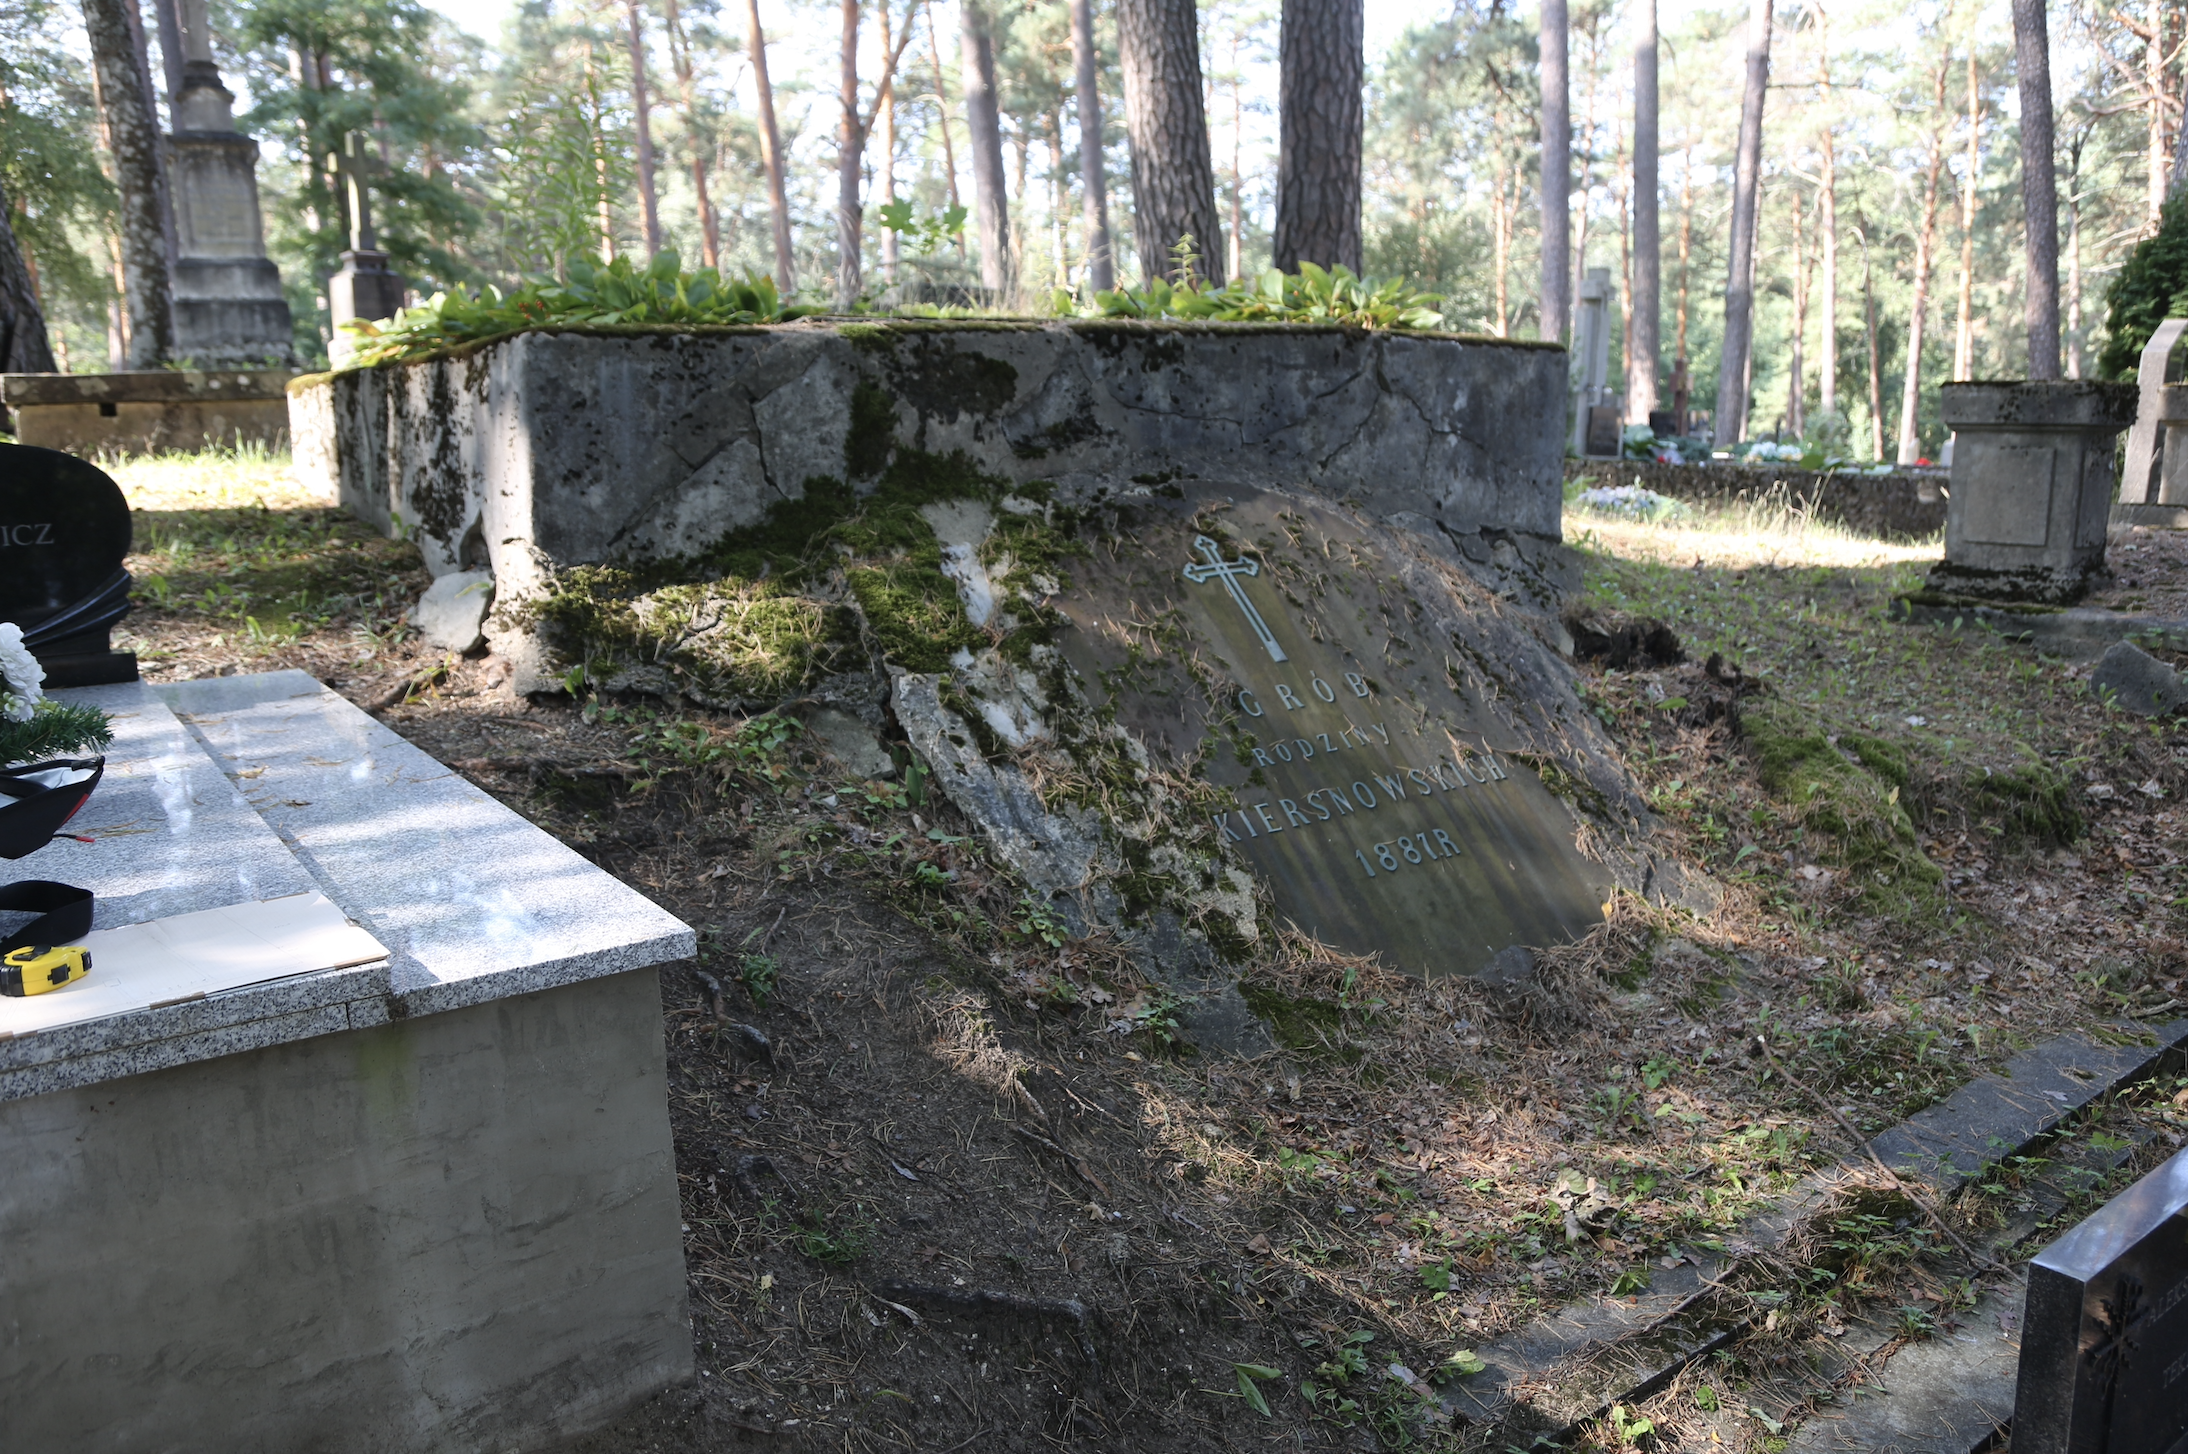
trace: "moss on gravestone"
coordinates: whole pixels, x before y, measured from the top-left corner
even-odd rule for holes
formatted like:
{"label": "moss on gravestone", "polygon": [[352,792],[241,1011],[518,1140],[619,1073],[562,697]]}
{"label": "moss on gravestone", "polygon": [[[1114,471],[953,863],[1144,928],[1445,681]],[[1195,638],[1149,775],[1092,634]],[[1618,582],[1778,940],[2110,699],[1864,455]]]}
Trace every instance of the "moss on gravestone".
{"label": "moss on gravestone", "polygon": [[1362,1050],[1340,1043],[1344,1010],[1338,1003],[1309,997],[1289,995],[1267,983],[1243,979],[1238,987],[1249,1008],[1268,1025],[1280,1044],[1295,1053],[1332,1058],[1349,1065],[1361,1060]]}
{"label": "moss on gravestone", "polygon": [[584,666],[587,679],[613,688],[685,696],[706,705],[770,705],[796,695],[824,675],[866,668],[865,646],[908,671],[942,672],[956,652],[995,645],[995,633],[968,620],[955,582],[942,571],[942,549],[922,506],[971,499],[997,509],[995,528],[980,550],[1008,607],[997,623],[1007,655],[1023,664],[1056,634],[1061,618],[1033,602],[1061,587],[1063,565],[1085,548],[1070,537],[1077,520],[1048,508],[1049,485],[1016,486],[982,471],[962,452],[940,454],[891,444],[895,402],[885,391],[862,384],[846,449],[847,467],[879,473],[877,486],[864,496],[834,477],[809,478],[799,499],[776,502],[757,523],[731,532],[687,558],[563,569],[546,594],[526,609],[567,664]]}
{"label": "moss on gravestone", "polygon": [[846,476],[853,481],[879,476],[887,466],[894,441],[896,406],[894,397],[887,391],[862,379],[854,386],[850,410],[850,422],[845,441]]}

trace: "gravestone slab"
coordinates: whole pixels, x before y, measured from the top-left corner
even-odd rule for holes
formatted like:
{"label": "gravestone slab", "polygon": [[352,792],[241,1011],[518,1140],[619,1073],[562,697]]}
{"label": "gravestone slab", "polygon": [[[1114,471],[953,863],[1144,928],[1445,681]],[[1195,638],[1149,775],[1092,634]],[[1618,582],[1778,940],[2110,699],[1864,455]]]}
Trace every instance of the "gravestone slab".
{"label": "gravestone slab", "polygon": [[135,654],[111,651],[109,629],[128,612],[131,578],[122,566],[133,538],[130,511],[119,487],[100,469],[74,456],[32,446],[0,445],[0,619],[21,626],[26,642],[45,668],[47,689],[135,681]]}
{"label": "gravestone slab", "polygon": [[2175,372],[2172,357],[2184,333],[2188,333],[2188,318],[2161,321],[2139,357],[2136,418],[2128,437],[2118,500],[2112,518],[2119,523],[2156,523],[2143,518],[2161,504],[2161,468],[2166,452],[2166,390]]}
{"label": "gravestone slab", "polygon": [[2188,1151],[2168,1161],[2040,1253],[2029,1268],[2013,1431],[2014,1454],[2169,1454],[2188,1438]]}
{"label": "gravestone slab", "polygon": [[1576,847],[1580,821],[1536,771],[1552,759],[1489,699],[1524,692],[1524,649],[1453,634],[1467,605],[1494,612],[1491,600],[1453,600],[1460,574],[1425,574],[1383,535],[1337,508],[1284,493],[1181,486],[1136,501],[1120,515],[1117,534],[1131,546],[1071,565],[1073,585],[1052,602],[1071,624],[1057,643],[1097,708],[1131,733],[1157,770],[1194,775],[1208,789],[1175,826],[1242,857],[1266,886],[1277,913],[1330,945],[1425,976],[1475,972],[1512,947],[1565,942],[1599,920],[1615,875]]}

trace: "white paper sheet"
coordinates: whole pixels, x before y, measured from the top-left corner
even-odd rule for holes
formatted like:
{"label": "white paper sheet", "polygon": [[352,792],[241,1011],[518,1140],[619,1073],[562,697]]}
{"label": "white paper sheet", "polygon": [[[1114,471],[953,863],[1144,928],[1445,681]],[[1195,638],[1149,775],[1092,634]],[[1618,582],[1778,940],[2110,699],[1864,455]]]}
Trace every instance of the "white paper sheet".
{"label": "white paper sheet", "polygon": [[0,1035],[23,1034],[180,1001],[291,976],[373,962],[387,957],[387,951],[323,894],[313,892],[189,913],[130,926],[90,932],[82,941],[92,957],[92,967],[84,979],[45,994],[20,998],[0,997]]}

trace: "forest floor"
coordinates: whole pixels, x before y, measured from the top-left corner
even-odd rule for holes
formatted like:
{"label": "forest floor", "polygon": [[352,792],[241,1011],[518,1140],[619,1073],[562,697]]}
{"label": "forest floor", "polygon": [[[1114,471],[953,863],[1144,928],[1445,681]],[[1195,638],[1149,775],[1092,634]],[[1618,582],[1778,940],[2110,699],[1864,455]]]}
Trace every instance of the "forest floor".
{"label": "forest floor", "polygon": [[[1570,514],[1590,608],[1668,622],[1687,660],[1581,669],[1584,694],[1618,738],[1678,853],[1725,888],[1722,907],[1701,919],[1627,900],[1582,944],[1546,956],[1551,993],[1500,1002],[1466,979],[1421,983],[1288,935],[1243,973],[1282,1048],[1255,1061],[1198,1053],[1182,1038],[1172,998],[1104,937],[1069,939],[990,862],[955,811],[890,781],[856,781],[779,717],[744,719],[642,700],[516,698],[495,661],[427,651],[400,619],[427,582],[414,554],[296,489],[280,456],[194,456],[114,466],[137,511],[137,608],[117,634],[153,680],[301,667],[700,930],[699,959],[662,969],[670,1096],[700,1378],[572,1447],[595,1454],[739,1448],[1203,1450],[1469,1448],[1429,1395],[1483,1344],[1570,1302],[1634,1296],[1657,1270],[1720,1248],[1741,1219],[1854,1150],[1841,1122],[1873,1134],[2053,1034],[2176,1018],[2188,962],[2177,814],[2188,780],[2188,733],[2113,710],[2088,690],[2088,669],[1986,636],[1890,623],[1885,612],[1938,548],[1863,540],[1780,512],[1695,515],[1661,526]],[[1813,1354],[1864,1308],[1890,1308],[1910,1340],[1950,1327],[1980,1292],[1912,1204],[1873,1192],[1829,1209],[1752,1334],[1578,1436],[1578,1447],[1775,1448],[1835,1390]],[[2068,1210],[2070,1218],[2184,1141],[2171,1078],[2113,1099],[2068,1134],[2142,1148]],[[2188,551],[2170,534],[2115,538],[2123,594],[2188,601]],[[2007,1168],[1945,1209],[1962,1231],[1998,1224],[2025,1168]],[[1596,1183],[1578,1226],[1557,1196],[1565,1172]]]}

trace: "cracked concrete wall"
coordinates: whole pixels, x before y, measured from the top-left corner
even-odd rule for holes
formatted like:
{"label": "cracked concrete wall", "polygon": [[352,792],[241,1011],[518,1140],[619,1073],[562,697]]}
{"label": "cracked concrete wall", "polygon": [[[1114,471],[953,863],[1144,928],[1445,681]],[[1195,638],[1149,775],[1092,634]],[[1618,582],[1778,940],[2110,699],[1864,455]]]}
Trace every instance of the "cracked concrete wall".
{"label": "cracked concrete wall", "polygon": [[352,513],[417,540],[435,575],[490,563],[506,599],[528,593],[552,567],[691,554],[825,476],[870,489],[892,447],[964,453],[982,469],[1014,482],[1051,481],[1066,500],[1158,476],[1291,489],[1330,496],[1402,525],[1440,527],[1485,562],[1499,549],[1531,556],[1559,539],[1566,367],[1563,351],[1529,343],[1318,328],[1079,321],[1013,324],[894,321],[687,332],[526,334],[444,358],[326,376],[291,391],[295,406],[336,437],[316,466]]}

